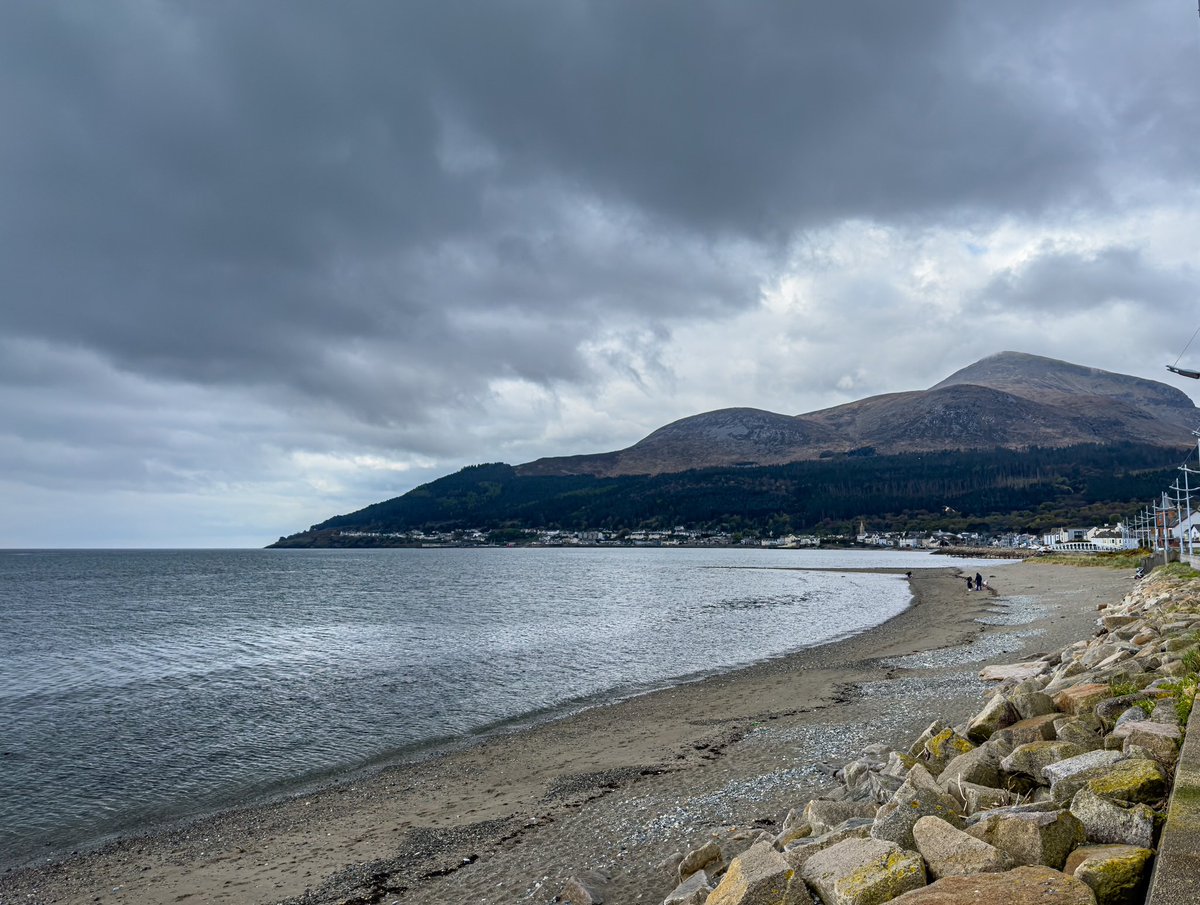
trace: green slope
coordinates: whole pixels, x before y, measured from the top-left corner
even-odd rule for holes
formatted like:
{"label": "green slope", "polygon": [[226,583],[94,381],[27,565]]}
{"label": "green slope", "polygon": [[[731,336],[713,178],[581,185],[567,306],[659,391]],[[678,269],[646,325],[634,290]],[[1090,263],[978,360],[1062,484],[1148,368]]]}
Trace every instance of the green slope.
{"label": "green slope", "polygon": [[1175,475],[1172,453],[1159,447],[1129,443],[1049,449],[946,452],[877,457],[869,452],[767,467],[705,469],[671,474],[600,478],[589,476],[520,476],[512,466],[497,463],[468,467],[397,497],[326,521],[271,546],[341,546],[370,544],[370,540],[339,537],[341,531],[386,532],[547,527],[571,530],[616,530],[675,526],[763,532],[800,531],[845,531],[863,517],[875,528],[974,530],[1041,530],[1072,522],[1101,522],[1123,516],[1158,495]]}

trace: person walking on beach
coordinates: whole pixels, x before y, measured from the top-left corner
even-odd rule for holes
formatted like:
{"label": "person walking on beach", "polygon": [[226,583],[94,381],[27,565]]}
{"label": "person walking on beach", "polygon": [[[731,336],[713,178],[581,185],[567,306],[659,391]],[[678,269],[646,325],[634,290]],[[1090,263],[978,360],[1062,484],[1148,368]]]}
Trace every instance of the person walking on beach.
{"label": "person walking on beach", "polygon": [[983,584],[983,580],[981,574],[977,572],[974,580],[975,582],[975,590],[982,590]]}
{"label": "person walking on beach", "polygon": [[970,575],[965,577],[967,590],[970,591],[974,590],[972,577],[971,579]]}

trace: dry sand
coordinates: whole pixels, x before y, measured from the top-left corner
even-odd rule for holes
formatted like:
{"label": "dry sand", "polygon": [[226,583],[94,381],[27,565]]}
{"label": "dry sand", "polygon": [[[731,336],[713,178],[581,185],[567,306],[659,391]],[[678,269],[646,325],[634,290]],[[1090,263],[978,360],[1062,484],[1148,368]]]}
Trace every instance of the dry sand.
{"label": "dry sand", "polygon": [[1097,603],[1118,601],[1131,584],[1128,573],[1095,568],[999,563],[986,570],[994,591],[969,594],[955,568],[913,571],[914,606],[883,625],[841,642],[603,707],[300,797],[224,814],[156,835],[129,839],[40,868],[11,871],[0,877],[0,903],[333,903],[549,903],[569,877],[579,877],[612,904],[661,901],[673,883],[657,863],[732,827],[776,826],[786,812],[831,784],[820,763],[839,765],[872,741],[904,745],[938,715],[955,722],[977,707],[984,686],[977,676],[981,664],[1012,661],[1091,635]]}

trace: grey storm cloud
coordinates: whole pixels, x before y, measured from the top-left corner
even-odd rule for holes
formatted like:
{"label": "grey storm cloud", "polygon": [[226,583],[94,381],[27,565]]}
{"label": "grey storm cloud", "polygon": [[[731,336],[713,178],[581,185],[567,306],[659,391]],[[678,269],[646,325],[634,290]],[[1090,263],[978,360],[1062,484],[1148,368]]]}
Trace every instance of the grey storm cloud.
{"label": "grey storm cloud", "polygon": [[[935,213],[1036,209],[1098,189],[1106,149],[1091,136],[1094,96],[1043,90],[1059,76],[1035,39],[1041,22],[1048,42],[1094,6],[1021,3],[989,8],[938,1],[900,4],[688,3],[215,3],[11,4],[0,11],[0,101],[14,124],[3,146],[5,323],[13,333],[88,346],[134,368],[204,382],[280,384],[322,393],[323,349],[387,338],[391,354],[422,373],[424,391],[401,373],[392,374],[410,393],[439,394],[437,373],[515,374],[542,382],[587,379],[574,348],[614,314],[670,322],[747,307],[757,296],[728,265],[732,241],[766,242],[846,217],[911,220]],[[1153,138],[1154,121],[1139,130],[1138,91],[1125,87],[1105,114],[1130,120],[1128,134]],[[557,353],[519,318],[537,311],[557,337]],[[607,241],[584,240],[577,220],[589,207]],[[457,312],[508,312],[512,331]],[[1103,46],[1081,73],[1103,72]],[[1139,79],[1142,92],[1160,88],[1152,72]]]}
{"label": "grey storm cloud", "polygon": [[[680,332],[753,314],[771,283],[847,221],[902,231],[981,226],[1120,211],[1130,197],[1195,190],[1196,46],[1191,12],[1165,0],[1140,5],[926,0],[844,3],[687,0],[357,2],[112,0],[102,4],[48,0],[0,6],[0,403],[0,455],[54,481],[81,455],[78,471],[102,476],[115,460],[150,451],[125,469],[135,484],[158,466],[197,476],[222,443],[188,442],[188,431],[232,437],[230,462],[255,447],[336,449],[403,450],[417,457],[471,456],[455,438],[468,419],[485,439],[504,434],[488,419],[498,381],[600,393],[613,373],[636,385],[673,380],[665,350]],[[1052,252],[995,279],[975,302],[1023,307],[1049,292],[1066,305],[1086,305],[1108,286],[1141,300],[1165,299],[1194,275],[1163,273],[1136,252],[1114,247],[1089,259]],[[879,332],[907,321],[890,277],[846,272],[816,291],[830,336],[841,331],[837,308],[870,322],[872,309],[896,308]],[[820,294],[857,285],[858,307]],[[797,319],[775,331],[802,341],[808,324]],[[574,437],[604,432],[575,413]],[[170,410],[184,386],[188,409]]]}
{"label": "grey storm cloud", "polygon": [[1169,271],[1148,262],[1140,249],[1127,247],[1107,247],[1090,254],[1048,248],[1041,254],[997,275],[979,292],[979,298],[991,307],[1016,306],[1036,311],[1065,311],[1096,310],[1109,303],[1133,303],[1164,319],[1180,317],[1188,324],[1195,307],[1194,293],[1198,281],[1195,270]]}

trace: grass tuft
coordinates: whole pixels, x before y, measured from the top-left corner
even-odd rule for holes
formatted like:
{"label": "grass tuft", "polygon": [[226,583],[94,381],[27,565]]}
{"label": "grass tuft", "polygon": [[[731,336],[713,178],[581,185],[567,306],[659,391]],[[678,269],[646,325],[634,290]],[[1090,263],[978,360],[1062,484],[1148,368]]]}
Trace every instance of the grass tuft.
{"label": "grass tuft", "polygon": [[1200,578],[1200,573],[1187,563],[1179,562],[1173,562],[1164,566],[1156,568],[1155,571],[1167,576],[1184,579],[1191,579]]}
{"label": "grass tuft", "polygon": [[1189,673],[1200,673],[1200,649],[1193,647],[1185,652],[1181,658],[1183,664],[1188,669]]}
{"label": "grass tuft", "polygon": [[1140,689],[1136,684],[1128,680],[1117,680],[1115,679],[1108,682],[1110,692],[1113,697],[1120,697],[1138,692]]}

